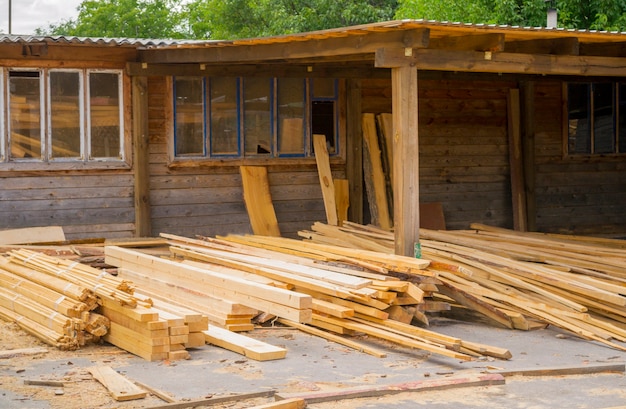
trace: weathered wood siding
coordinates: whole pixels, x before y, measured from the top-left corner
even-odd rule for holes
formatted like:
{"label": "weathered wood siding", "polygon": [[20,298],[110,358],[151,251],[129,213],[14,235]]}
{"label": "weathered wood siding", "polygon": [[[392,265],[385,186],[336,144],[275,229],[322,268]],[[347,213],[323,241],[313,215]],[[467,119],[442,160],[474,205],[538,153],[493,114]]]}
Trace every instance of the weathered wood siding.
{"label": "weathered wood siding", "polygon": [[[188,236],[199,235],[213,236],[234,233],[251,233],[250,222],[244,205],[241,179],[238,166],[218,166],[191,168],[177,168],[169,167],[167,138],[171,137],[168,133],[167,110],[166,83],[164,79],[159,77],[151,77],[149,81],[150,171],[150,194],[152,229],[154,235],[164,232]],[[271,194],[282,236],[295,237],[298,230],[309,229],[313,221],[326,220],[317,171],[313,164],[298,166],[287,166],[273,165],[268,167]],[[334,176],[341,177],[346,172],[340,170]]]}
{"label": "weathered wood siding", "polygon": [[56,175],[51,172],[45,175],[25,175],[19,174],[0,178],[0,229],[59,225],[63,227],[67,239],[128,237],[134,235],[134,220],[133,180],[131,174],[105,173],[101,174],[87,173],[65,174]]}
{"label": "weathered wood siding", "polygon": [[535,150],[536,166],[535,189],[537,213],[536,223],[538,231],[609,236],[626,236],[626,158],[566,158],[563,151],[563,110],[562,83],[557,81],[552,82],[542,81],[535,84]]}
{"label": "weathered wood siding", "polygon": [[[419,79],[419,92],[420,196],[420,202],[442,202],[447,229],[467,229],[470,223],[475,222],[510,228],[513,223],[508,152],[507,127],[507,92],[515,83],[498,79],[477,81],[447,79],[443,77],[438,79]],[[362,85],[363,111],[372,113],[391,112],[391,86],[388,80],[365,80]]]}

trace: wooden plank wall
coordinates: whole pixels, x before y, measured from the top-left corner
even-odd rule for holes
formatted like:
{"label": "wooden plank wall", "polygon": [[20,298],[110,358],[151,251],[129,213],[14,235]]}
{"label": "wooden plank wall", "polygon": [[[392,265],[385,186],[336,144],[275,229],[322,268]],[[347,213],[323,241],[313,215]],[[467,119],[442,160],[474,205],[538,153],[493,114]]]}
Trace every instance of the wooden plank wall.
{"label": "wooden plank wall", "polygon": [[[497,77],[492,80],[455,80],[443,76],[439,78],[419,78],[419,92],[420,183],[420,201],[425,202],[442,202],[447,229],[466,229],[472,221],[510,228],[513,223],[509,174],[506,99],[509,88],[516,86],[514,82],[502,80]],[[371,113],[391,112],[391,85],[389,81],[373,79],[362,81],[362,111]]]}
{"label": "wooden plank wall", "polygon": [[535,149],[536,165],[535,190],[537,213],[536,223],[538,231],[583,234],[616,237],[626,237],[626,160],[622,158],[566,158],[563,154],[563,139],[561,128],[563,123],[562,102],[562,83],[557,81],[543,81],[535,83]]}
{"label": "wooden plank wall", "polygon": [[14,175],[10,177],[0,177],[0,229],[58,225],[62,226],[67,239],[128,237],[133,235],[135,226],[134,219],[133,178],[128,172],[123,173],[107,173],[99,174],[89,173],[37,175]]}
{"label": "wooden plank wall", "polygon": [[[209,236],[233,233],[252,233],[243,198],[242,184],[238,166],[223,166],[177,169],[168,167],[167,141],[169,129],[166,122],[166,81],[160,77],[151,77],[149,81],[150,177],[152,229],[153,236],[163,232],[187,236],[192,236],[197,234]],[[300,166],[282,166],[272,165],[268,169],[271,194],[282,236],[295,237],[298,230],[307,229],[316,221],[325,220],[325,214],[318,174],[314,162]],[[333,177],[345,177],[345,171],[339,170]]]}

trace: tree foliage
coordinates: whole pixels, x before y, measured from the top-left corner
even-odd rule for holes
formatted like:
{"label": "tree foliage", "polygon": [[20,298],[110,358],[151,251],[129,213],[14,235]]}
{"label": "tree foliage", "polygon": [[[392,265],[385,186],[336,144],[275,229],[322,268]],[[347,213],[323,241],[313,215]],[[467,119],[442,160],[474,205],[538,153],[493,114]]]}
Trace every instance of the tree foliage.
{"label": "tree foliage", "polygon": [[[395,18],[413,18],[472,23],[501,24],[507,25],[540,27],[546,25],[547,4],[545,0],[449,0],[445,2],[438,0],[399,0],[400,4]],[[558,13],[558,26],[564,28],[621,31],[626,30],[626,2],[611,0],[555,0],[553,3]]]}

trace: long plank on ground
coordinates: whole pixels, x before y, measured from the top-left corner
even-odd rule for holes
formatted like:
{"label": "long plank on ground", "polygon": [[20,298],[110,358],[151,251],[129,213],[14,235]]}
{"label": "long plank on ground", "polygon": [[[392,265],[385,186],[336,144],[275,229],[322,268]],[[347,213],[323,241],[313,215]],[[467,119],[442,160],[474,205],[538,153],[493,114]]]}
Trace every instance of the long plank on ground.
{"label": "long plank on ground", "polygon": [[105,386],[115,400],[122,401],[145,398],[147,396],[147,392],[130,381],[108,366],[89,367],[88,370],[96,380]]}

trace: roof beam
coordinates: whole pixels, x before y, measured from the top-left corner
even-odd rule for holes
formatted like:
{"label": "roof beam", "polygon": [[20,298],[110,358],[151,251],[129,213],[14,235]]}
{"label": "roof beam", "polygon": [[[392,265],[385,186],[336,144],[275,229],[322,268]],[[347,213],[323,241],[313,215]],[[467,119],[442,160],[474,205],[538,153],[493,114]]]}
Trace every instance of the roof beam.
{"label": "roof beam", "polygon": [[377,48],[390,47],[419,48],[427,47],[429,43],[429,29],[420,28],[406,31],[370,32],[361,35],[341,36],[319,39],[306,39],[302,41],[287,43],[274,42],[269,44],[260,43],[247,43],[240,45],[236,42],[224,45],[190,46],[175,48],[147,49],[139,51],[139,61],[151,63],[247,63],[265,61],[288,60],[310,58],[333,57],[375,52]]}
{"label": "roof beam", "polygon": [[580,46],[580,55],[590,55],[612,57],[622,57],[626,56],[626,42],[612,42],[610,43],[582,43]]}
{"label": "roof beam", "polygon": [[405,49],[381,49],[376,52],[375,65],[380,68],[395,67],[404,65],[415,66],[421,70],[500,73],[562,75],[597,76],[611,76],[620,77],[625,75],[626,69],[626,58],[611,58],[587,56],[534,55],[530,54],[435,50],[425,49],[414,50],[408,54]]}
{"label": "roof beam", "polygon": [[507,42],[504,51],[506,52],[528,54],[543,54],[566,55],[579,55],[580,44],[578,39],[574,37],[569,37],[565,38],[531,40]]}
{"label": "roof beam", "polygon": [[498,33],[496,34],[483,34],[455,36],[449,36],[437,38],[431,38],[429,48],[435,49],[440,49],[460,51],[504,51],[505,47],[505,35]]}

